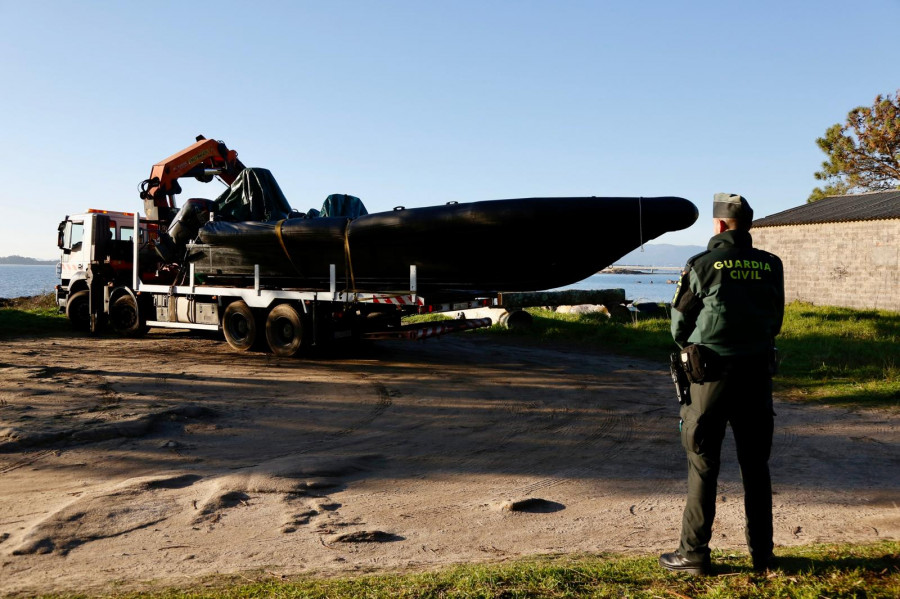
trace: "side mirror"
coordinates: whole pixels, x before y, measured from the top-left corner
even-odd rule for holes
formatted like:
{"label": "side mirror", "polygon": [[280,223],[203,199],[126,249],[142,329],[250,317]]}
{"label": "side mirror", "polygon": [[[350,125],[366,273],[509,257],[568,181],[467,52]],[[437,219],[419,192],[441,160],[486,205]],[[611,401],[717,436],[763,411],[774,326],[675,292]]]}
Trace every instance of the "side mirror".
{"label": "side mirror", "polygon": [[65,238],[66,226],[68,222],[68,215],[65,220],[61,222],[58,227],[58,239],[57,244],[59,249],[64,249],[65,243]]}

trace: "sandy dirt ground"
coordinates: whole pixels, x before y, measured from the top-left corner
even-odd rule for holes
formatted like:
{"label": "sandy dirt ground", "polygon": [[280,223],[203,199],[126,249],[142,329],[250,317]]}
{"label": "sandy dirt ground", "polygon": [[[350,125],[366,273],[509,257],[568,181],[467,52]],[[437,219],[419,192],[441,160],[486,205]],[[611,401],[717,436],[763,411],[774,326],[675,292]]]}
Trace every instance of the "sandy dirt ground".
{"label": "sandy dirt ground", "polygon": [[[628,358],[514,344],[478,335],[457,335],[422,343],[384,342],[344,356],[313,360],[279,359],[263,354],[236,354],[218,339],[156,331],[142,339],[63,337],[4,340],[0,345],[0,595],[75,590],[92,592],[192,584],[207,575],[239,573],[253,580],[307,573],[321,575],[428,569],[456,563],[495,561],[536,554],[616,552],[651,554],[676,547],[684,498],[686,465],[679,441],[677,407],[664,365]],[[776,546],[829,542],[863,542],[900,538],[900,414],[807,406],[778,401],[773,459]],[[744,552],[742,490],[730,432],[726,440],[713,547]]]}

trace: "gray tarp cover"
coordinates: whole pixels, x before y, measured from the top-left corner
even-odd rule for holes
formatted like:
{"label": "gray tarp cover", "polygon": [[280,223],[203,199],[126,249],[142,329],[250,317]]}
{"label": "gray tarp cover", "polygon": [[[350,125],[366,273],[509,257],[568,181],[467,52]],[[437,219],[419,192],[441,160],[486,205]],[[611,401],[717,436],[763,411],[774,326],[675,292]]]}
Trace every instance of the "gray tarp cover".
{"label": "gray tarp cover", "polygon": [[318,216],[323,217],[334,217],[338,216],[350,218],[357,218],[368,213],[361,200],[357,197],[351,195],[341,194],[331,194],[326,199]]}
{"label": "gray tarp cover", "polygon": [[[228,189],[215,200],[216,208],[216,217],[221,220],[236,222],[256,221],[269,222],[289,218],[303,217],[303,215],[293,211],[275,179],[269,170],[261,168],[245,168]],[[310,218],[319,217],[341,217],[354,218],[368,214],[361,200],[357,197],[345,194],[331,194],[325,200],[320,211],[313,209],[304,215]]]}
{"label": "gray tarp cover", "polygon": [[228,189],[215,200],[217,218],[230,221],[273,221],[289,218],[292,211],[291,207],[270,171],[262,168],[245,168]]}

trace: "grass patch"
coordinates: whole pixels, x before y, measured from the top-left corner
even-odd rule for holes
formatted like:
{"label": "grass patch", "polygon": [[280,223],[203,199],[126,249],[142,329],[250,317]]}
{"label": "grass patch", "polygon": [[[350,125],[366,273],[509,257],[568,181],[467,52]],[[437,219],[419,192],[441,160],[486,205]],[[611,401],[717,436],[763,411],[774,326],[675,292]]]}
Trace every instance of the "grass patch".
{"label": "grass patch", "polygon": [[0,338],[31,334],[43,333],[62,330],[67,326],[67,321],[64,315],[59,313],[54,291],[40,296],[6,299],[0,299]]}
{"label": "grass patch", "polygon": [[655,556],[630,557],[609,555],[540,557],[503,564],[465,565],[437,571],[411,574],[370,575],[350,578],[320,579],[303,577],[288,581],[276,580],[266,571],[238,577],[208,579],[203,589],[174,589],[150,593],[116,594],[109,597],[158,598],[232,598],[279,597],[329,598],[350,597],[383,598],[526,598],[632,597],[751,598],[784,597],[800,598],[841,597],[873,598],[900,596],[900,542],[883,542],[871,545],[824,545],[778,549],[779,568],[765,576],[753,573],[747,556],[714,551],[714,577],[694,577],[666,572],[657,565]]}
{"label": "grass patch", "polygon": [[[854,406],[900,406],[900,313],[895,312],[811,306],[803,303],[787,304],[782,333],[777,340],[781,358],[780,371],[775,380],[776,388],[792,399]],[[507,330],[496,326],[487,330],[487,334],[497,335],[528,343],[568,345],[629,355],[666,363],[675,346],[671,338],[669,317],[663,309],[657,317],[641,317],[630,322],[616,322],[601,314],[562,314],[535,307],[528,310],[534,320],[534,326],[528,331]]]}
{"label": "grass patch", "polygon": [[436,313],[422,314],[418,314],[402,317],[402,324],[406,325],[409,324],[417,324],[450,320],[453,319],[445,313],[441,313]]}
{"label": "grass patch", "polygon": [[793,303],[787,309],[782,334],[778,341],[782,362],[778,381],[793,397],[827,401],[831,403],[862,403],[874,405],[900,405],[900,313],[874,310],[856,310],[832,307],[815,307],[807,304]]}

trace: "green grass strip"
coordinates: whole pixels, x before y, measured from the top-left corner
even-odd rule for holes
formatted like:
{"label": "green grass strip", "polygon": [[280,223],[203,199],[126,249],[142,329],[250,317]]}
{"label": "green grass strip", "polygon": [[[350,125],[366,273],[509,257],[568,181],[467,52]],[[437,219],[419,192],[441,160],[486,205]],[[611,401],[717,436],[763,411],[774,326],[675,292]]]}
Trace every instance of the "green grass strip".
{"label": "green grass strip", "polygon": [[[663,570],[656,564],[656,556],[631,557],[610,555],[541,557],[500,564],[458,566],[425,573],[369,575],[359,577],[322,579],[304,576],[291,580],[277,580],[271,572],[252,572],[236,577],[208,578],[195,588],[172,589],[148,593],[111,594],[104,597],[165,599],[174,598],[341,598],[345,597],[384,598],[560,598],[615,597],[652,598],[837,598],[895,598],[900,596],[900,542],[886,541],[870,545],[823,545],[777,549],[779,568],[765,574],[753,573],[747,555],[713,552],[714,574],[707,577],[674,574]],[[48,598],[83,597],[87,595],[47,595]]]}
{"label": "green grass strip", "polygon": [[68,331],[68,322],[63,314],[60,314],[56,304],[55,293],[49,293],[40,296],[0,300],[0,338],[8,338],[26,335],[34,335]]}

